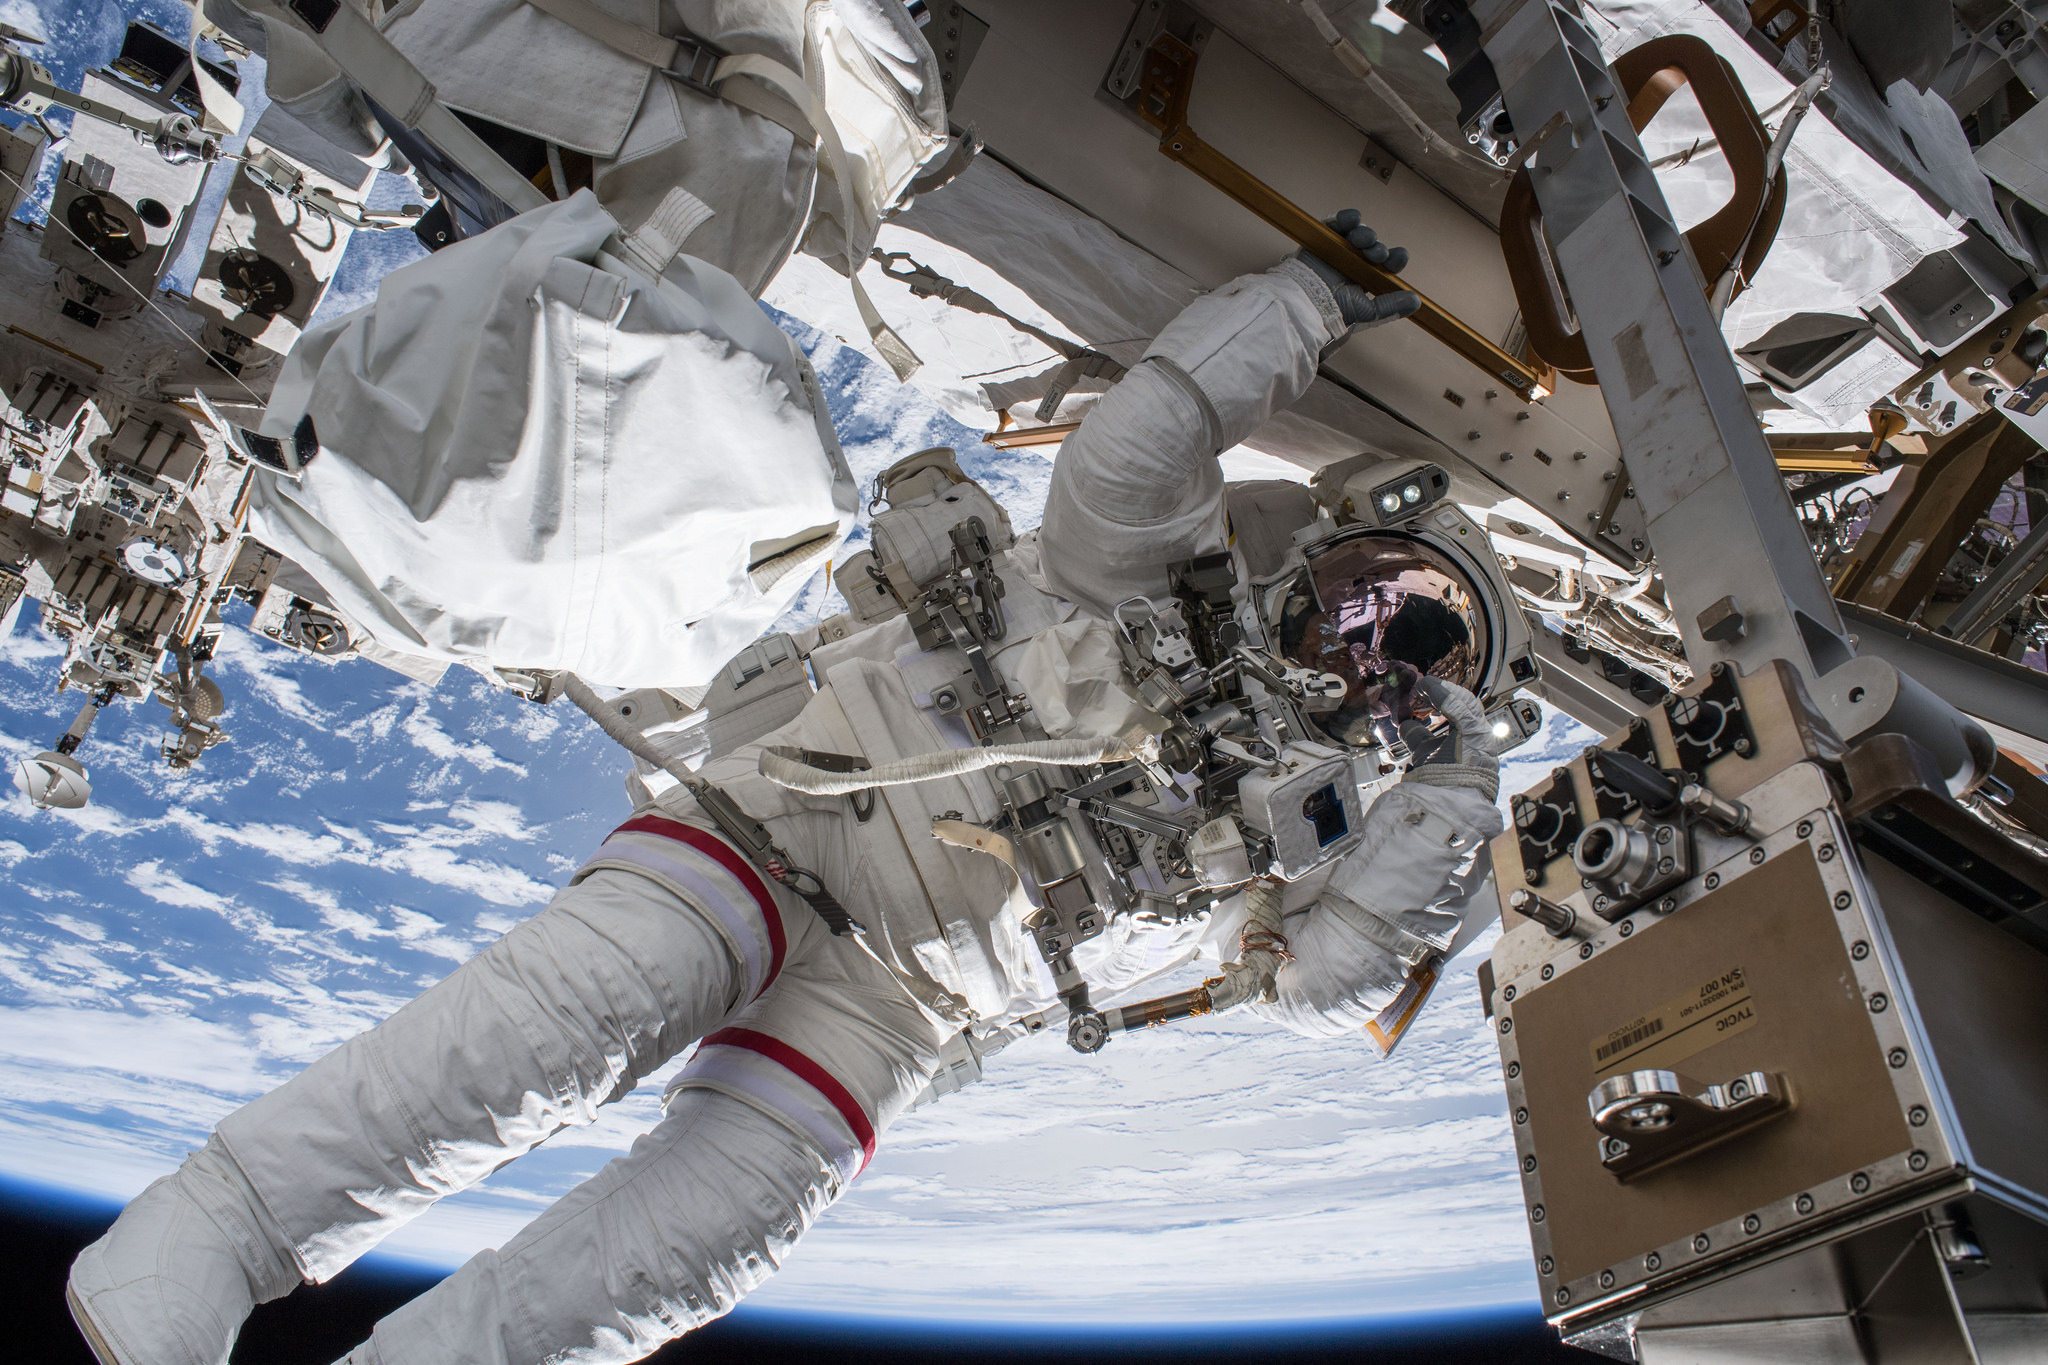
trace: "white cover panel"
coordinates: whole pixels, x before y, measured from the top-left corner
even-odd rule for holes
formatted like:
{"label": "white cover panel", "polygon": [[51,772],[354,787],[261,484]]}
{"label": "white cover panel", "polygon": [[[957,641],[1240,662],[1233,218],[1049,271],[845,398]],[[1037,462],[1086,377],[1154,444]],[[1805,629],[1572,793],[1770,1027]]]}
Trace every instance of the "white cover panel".
{"label": "white cover panel", "polygon": [[[1776,243],[1750,288],[1731,304],[1722,326],[1731,346],[1743,346],[1796,312],[1855,313],[1858,304],[1895,282],[1926,256],[1963,240],[1943,215],[1861,150],[1815,108],[1802,121],[1785,158],[1789,197]],[[1733,65],[1747,95],[1774,132],[1789,105],[1794,88],[1701,0],[1603,0],[1587,10],[1609,60],[1654,38],[1681,32],[1701,37]],[[1658,178],[1681,229],[1703,219],[1724,204],[1732,179],[1719,149],[1704,146],[1684,165],[1657,165]],[[1682,155],[1698,139],[1704,144],[1713,137],[1696,106],[1684,95],[1674,97],[1642,135],[1651,162]]]}
{"label": "white cover panel", "polygon": [[[251,504],[257,536],[304,566],[342,609],[389,649],[478,666],[574,670],[592,681],[626,687],[697,685],[779,614],[852,524],[856,489],[801,356],[729,274],[680,255],[660,289],[591,264],[616,225],[586,190],[389,275],[374,305],[308,333],[286,362],[262,430],[288,441],[302,414],[311,416],[323,448],[299,481],[263,476]],[[811,552],[752,575],[749,566],[799,540],[818,540]]]}

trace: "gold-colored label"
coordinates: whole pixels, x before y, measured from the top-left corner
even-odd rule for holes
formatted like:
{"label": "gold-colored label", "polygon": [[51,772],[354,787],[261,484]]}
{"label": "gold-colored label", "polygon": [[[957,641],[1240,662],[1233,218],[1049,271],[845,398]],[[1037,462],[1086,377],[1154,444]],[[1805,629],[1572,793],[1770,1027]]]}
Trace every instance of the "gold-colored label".
{"label": "gold-colored label", "polygon": [[1594,1039],[1589,1046],[1597,1075],[1601,1078],[1627,1071],[1670,1067],[1719,1041],[1754,1026],[1754,1008],[1743,969],[1738,965]]}

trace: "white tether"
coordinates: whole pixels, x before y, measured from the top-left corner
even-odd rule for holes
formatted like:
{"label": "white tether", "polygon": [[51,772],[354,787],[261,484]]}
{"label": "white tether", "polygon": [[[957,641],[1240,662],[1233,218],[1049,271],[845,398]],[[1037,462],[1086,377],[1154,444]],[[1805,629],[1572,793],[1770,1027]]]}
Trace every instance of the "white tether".
{"label": "white tether", "polygon": [[772,745],[763,749],[757,765],[761,775],[780,786],[810,795],[847,795],[878,787],[897,786],[961,776],[1002,764],[1031,763],[1054,765],[1076,765],[1129,760],[1137,755],[1137,749],[1120,736],[1095,736],[1064,739],[1027,741],[1012,744],[935,751],[903,758],[857,772],[835,772],[806,764],[795,756],[801,751]]}

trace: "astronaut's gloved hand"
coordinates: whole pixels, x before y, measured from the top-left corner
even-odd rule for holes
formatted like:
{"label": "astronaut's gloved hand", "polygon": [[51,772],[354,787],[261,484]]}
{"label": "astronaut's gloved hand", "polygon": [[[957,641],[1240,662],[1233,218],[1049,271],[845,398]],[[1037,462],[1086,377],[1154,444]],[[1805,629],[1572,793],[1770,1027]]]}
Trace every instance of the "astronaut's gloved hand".
{"label": "astronaut's gloved hand", "polygon": [[1483,707],[1469,691],[1447,680],[1424,676],[1417,683],[1416,692],[1451,723],[1449,734],[1440,737],[1403,734],[1419,758],[1405,779],[1437,786],[1467,788],[1482,795],[1489,804],[1498,799],[1500,761],[1494,750],[1492,732]]}
{"label": "astronaut's gloved hand", "polygon": [[[1412,315],[1420,307],[1420,295],[1404,290],[1373,296],[1335,267],[1310,252],[1303,251],[1297,257],[1320,277],[1332,291],[1346,326],[1367,327]],[[1374,229],[1363,224],[1358,210],[1346,208],[1325,224],[1341,234],[1372,264],[1396,275],[1408,264],[1408,250],[1383,244]]]}

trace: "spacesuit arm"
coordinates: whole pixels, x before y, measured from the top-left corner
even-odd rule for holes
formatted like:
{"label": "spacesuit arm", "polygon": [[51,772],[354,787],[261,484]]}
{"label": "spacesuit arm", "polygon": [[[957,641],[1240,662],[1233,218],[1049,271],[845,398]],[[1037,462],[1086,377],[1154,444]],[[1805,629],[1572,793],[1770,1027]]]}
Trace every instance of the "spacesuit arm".
{"label": "spacesuit arm", "polygon": [[1262,274],[1244,276],[1193,302],[1154,339],[1143,360],[1106,396],[1062,447],[1055,464],[1041,537],[1046,577],[1055,592],[1104,614],[1133,594],[1162,595],[1169,563],[1224,549],[1223,478],[1216,458],[1298,399],[1313,380],[1320,352],[1347,329],[1334,296],[1313,270],[1293,258]]}
{"label": "spacesuit arm", "polygon": [[1421,763],[1366,811],[1360,844],[1337,864],[1321,897],[1309,909],[1287,916],[1280,927],[1292,956],[1275,974],[1274,1002],[1255,1006],[1262,1014],[1307,1037],[1333,1037],[1359,1030],[1394,1000],[1412,967],[1448,949],[1463,923],[1460,913],[1447,907],[1464,896],[1452,878],[1470,868],[1487,843],[1505,827],[1497,806],[1498,762],[1488,742],[1484,709],[1470,693],[1438,679],[1424,678],[1423,692],[1452,722],[1458,743],[1445,749],[1440,761]]}

